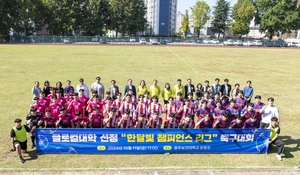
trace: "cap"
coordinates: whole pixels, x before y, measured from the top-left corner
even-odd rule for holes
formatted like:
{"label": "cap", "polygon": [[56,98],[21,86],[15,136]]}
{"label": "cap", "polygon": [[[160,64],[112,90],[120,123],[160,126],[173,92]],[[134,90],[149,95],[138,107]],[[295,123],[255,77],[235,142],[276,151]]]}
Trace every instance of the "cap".
{"label": "cap", "polygon": [[19,118],[17,118],[13,121],[16,123],[22,122],[23,121]]}

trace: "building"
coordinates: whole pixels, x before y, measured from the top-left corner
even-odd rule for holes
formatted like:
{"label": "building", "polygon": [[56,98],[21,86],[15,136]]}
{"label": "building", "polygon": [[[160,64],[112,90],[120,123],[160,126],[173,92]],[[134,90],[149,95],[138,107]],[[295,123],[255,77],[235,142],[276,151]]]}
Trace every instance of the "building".
{"label": "building", "polygon": [[177,0],[145,0],[145,4],[147,8],[147,12],[146,16],[148,23],[148,33],[151,35],[161,35],[168,36],[176,34],[176,21],[177,13],[176,15],[177,9]]}

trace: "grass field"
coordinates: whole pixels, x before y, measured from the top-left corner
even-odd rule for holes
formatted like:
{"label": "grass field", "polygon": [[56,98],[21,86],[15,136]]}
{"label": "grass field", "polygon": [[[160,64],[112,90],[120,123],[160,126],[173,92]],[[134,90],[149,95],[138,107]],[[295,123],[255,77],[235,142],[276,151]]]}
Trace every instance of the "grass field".
{"label": "grass field", "polygon": [[[0,113],[2,120],[0,130],[2,134],[0,138],[0,171],[12,171],[5,168],[25,168],[36,171],[43,169],[58,168],[53,171],[61,171],[65,168],[86,168],[90,169],[113,168],[121,168],[140,167],[158,169],[166,167],[170,169],[260,169],[291,169],[296,166],[300,165],[300,151],[299,146],[300,142],[299,117],[300,110],[297,102],[300,90],[299,81],[300,68],[300,50],[283,48],[239,48],[187,47],[153,46],[95,46],[53,45],[0,45],[0,100],[1,104]],[[243,88],[247,80],[252,80],[252,84],[255,89],[255,95],[261,95],[264,102],[271,96],[275,98],[275,103],[280,109],[281,133],[280,137],[286,144],[285,152],[282,163],[275,158],[277,147],[271,147],[268,154],[253,155],[245,154],[172,154],[167,156],[159,154],[155,155],[40,155],[33,160],[27,161],[21,165],[15,153],[10,153],[10,141],[9,134],[11,129],[14,125],[13,121],[17,116],[25,120],[32,96],[31,89],[35,81],[40,81],[41,86],[46,79],[53,85],[58,81],[64,82],[69,78],[75,87],[78,83],[78,79],[82,77],[89,87],[94,81],[96,76],[101,76],[101,82],[108,88],[111,80],[115,79],[122,92],[129,78],[133,79],[134,85],[138,86],[140,80],[144,79],[149,87],[156,78],[161,88],[167,82],[174,86],[178,78],[183,79],[184,85],[187,78],[192,78],[195,85],[199,82],[203,84],[206,79],[213,83],[216,76],[221,79],[228,78],[230,84],[240,83]],[[18,169],[22,171],[27,169]]]}

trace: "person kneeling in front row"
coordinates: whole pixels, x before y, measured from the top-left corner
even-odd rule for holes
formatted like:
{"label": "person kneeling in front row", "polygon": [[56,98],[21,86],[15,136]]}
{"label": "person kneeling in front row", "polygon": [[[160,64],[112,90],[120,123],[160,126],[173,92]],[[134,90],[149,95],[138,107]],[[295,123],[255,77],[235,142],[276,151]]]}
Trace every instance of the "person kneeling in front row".
{"label": "person kneeling in front row", "polygon": [[278,137],[280,133],[280,128],[278,124],[278,118],[276,117],[272,117],[271,120],[271,124],[269,128],[270,130],[270,138],[269,145],[274,144],[277,146],[278,146],[278,153],[276,154],[276,158],[277,157],[280,162],[282,159],[280,155],[282,152],[283,154],[284,149],[284,145],[283,141],[281,141]]}

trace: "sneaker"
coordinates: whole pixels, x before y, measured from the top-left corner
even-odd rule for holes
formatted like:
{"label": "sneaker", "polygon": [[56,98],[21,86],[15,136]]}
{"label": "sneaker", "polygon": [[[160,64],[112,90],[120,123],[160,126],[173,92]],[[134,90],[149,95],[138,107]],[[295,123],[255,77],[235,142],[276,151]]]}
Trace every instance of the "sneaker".
{"label": "sneaker", "polygon": [[22,158],[24,157],[20,157],[20,162],[23,163],[26,161]]}
{"label": "sneaker", "polygon": [[32,149],[37,145],[33,144],[31,145],[31,149]]}
{"label": "sneaker", "polygon": [[276,154],[277,159],[280,161],[282,161],[282,159],[280,155],[278,154]]}

